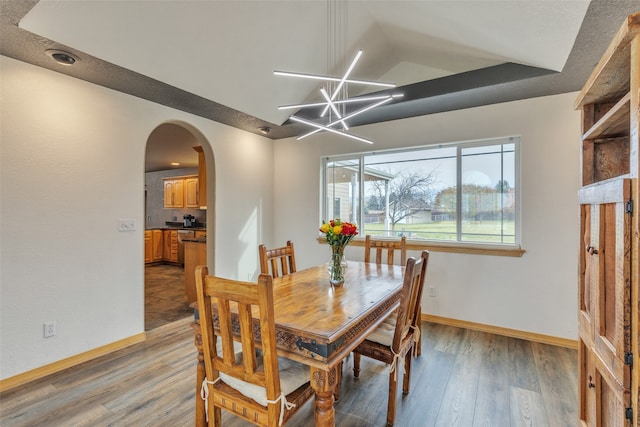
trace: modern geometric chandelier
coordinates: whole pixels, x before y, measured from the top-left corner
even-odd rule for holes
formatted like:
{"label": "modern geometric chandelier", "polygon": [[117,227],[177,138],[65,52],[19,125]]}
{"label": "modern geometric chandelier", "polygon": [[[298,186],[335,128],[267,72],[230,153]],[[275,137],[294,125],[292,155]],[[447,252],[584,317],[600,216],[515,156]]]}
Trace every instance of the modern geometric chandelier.
{"label": "modern geometric chandelier", "polygon": [[[349,130],[347,120],[385,104],[403,95],[399,94],[372,96],[366,96],[350,98],[340,98],[341,91],[345,85],[352,84],[395,88],[396,84],[390,83],[349,79],[351,72],[364,52],[360,49],[342,77],[335,77],[303,73],[280,71],[274,71],[274,75],[320,80],[338,83],[330,96],[325,87],[320,87],[320,93],[324,101],[312,103],[288,105],[278,107],[280,110],[323,107],[320,118],[328,117],[323,124],[292,115],[288,119],[313,127],[314,130],[298,137],[299,140],[323,130],[367,143],[374,144],[371,140],[345,132]],[[357,103],[369,103],[354,112],[346,114],[346,105]]]}
{"label": "modern geometric chandelier", "polygon": [[[316,108],[323,107],[317,121],[313,121],[294,115],[289,116],[290,120],[309,126],[313,130],[298,137],[297,141],[319,132],[325,131],[343,136],[373,145],[373,141],[347,132],[349,128],[347,121],[352,118],[392,101],[392,100],[404,96],[401,94],[361,96],[349,98],[348,85],[362,85],[389,88],[396,88],[395,83],[389,83],[354,79],[350,78],[353,70],[363,54],[363,50],[358,50],[354,58],[341,77],[296,72],[280,71],[274,71],[274,75],[289,77],[311,79],[324,81],[326,84],[319,89],[321,100],[313,103],[286,105],[277,107],[281,110],[292,109]],[[341,27],[335,24],[336,18],[341,18],[343,23],[343,34],[346,34],[348,25],[344,16],[346,15],[344,3],[340,3],[343,10],[338,12],[341,16],[334,14],[332,22],[331,10],[333,3],[329,0],[329,5],[327,18],[328,26],[328,51],[336,44],[333,39],[340,36]],[[362,105],[357,109],[349,113],[347,107],[351,105]],[[335,50],[334,56],[344,56]],[[331,52],[327,52],[330,58]],[[331,68],[328,63],[327,68]]]}

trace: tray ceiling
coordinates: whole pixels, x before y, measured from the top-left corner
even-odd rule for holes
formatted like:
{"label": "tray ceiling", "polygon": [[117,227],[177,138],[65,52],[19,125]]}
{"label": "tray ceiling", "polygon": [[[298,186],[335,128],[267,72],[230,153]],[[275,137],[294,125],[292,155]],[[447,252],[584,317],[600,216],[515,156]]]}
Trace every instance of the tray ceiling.
{"label": "tray ceiling", "polygon": [[[276,109],[280,105],[317,100],[318,82],[273,76],[274,69],[341,76],[343,70],[327,70],[327,1],[222,1],[127,1],[3,0],[0,53],[8,56],[253,132],[266,125],[273,128],[268,137],[277,139],[300,134],[301,125],[286,122],[290,112]],[[365,52],[352,77],[395,82],[406,96],[358,117],[353,126],[499,102],[579,90],[626,15],[640,8],[640,2],[624,0],[575,0],[363,1],[346,1],[348,30],[342,50],[348,62],[359,47]],[[81,59],[70,68],[55,63],[43,53],[48,48],[63,48]]]}

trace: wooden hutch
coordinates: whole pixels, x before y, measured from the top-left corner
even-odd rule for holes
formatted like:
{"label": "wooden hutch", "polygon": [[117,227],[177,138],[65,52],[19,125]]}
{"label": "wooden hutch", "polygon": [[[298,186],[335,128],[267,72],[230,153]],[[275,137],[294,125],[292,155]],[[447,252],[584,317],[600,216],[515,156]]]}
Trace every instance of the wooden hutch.
{"label": "wooden hutch", "polygon": [[639,272],[640,216],[639,161],[640,81],[640,11],[627,17],[580,93],[574,106],[582,111],[581,188],[579,192],[580,214],[579,273],[579,417],[581,426],[639,426],[639,387],[640,355],[638,349]]}

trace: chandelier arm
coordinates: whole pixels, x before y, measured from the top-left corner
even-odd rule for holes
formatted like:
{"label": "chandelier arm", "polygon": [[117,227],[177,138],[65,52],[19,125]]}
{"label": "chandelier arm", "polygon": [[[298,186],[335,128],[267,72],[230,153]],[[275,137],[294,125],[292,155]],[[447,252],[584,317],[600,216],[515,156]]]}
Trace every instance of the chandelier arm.
{"label": "chandelier arm", "polygon": [[[330,127],[340,122],[356,116],[376,107],[387,103],[394,98],[390,96],[379,102],[375,103],[356,111],[353,113],[344,117],[340,120],[328,123],[327,125],[320,125],[313,122],[304,120],[299,118],[295,116],[290,116],[290,120],[291,119],[317,128],[312,131],[297,138],[297,141],[312,135],[322,130],[336,131]],[[338,133],[344,135],[350,135],[343,132],[335,131]]]}
{"label": "chandelier arm", "polygon": [[[342,78],[314,74],[302,73],[283,71],[274,71],[274,75],[289,77],[294,77],[327,81],[340,82]],[[351,79],[347,79],[344,83],[355,84],[395,88],[397,85],[393,83],[387,82],[381,82]]]}
{"label": "chandelier arm", "polygon": [[319,132],[324,129],[318,128],[315,129],[309,132],[298,137],[297,136],[297,140],[301,140],[307,137]]}
{"label": "chandelier arm", "polygon": [[[386,99],[389,95],[379,95],[381,96],[361,97],[351,98],[338,100],[334,100],[333,103],[337,105],[342,104],[351,103],[355,103]],[[317,103],[299,104],[294,104],[279,106],[278,109],[282,110],[287,109],[302,108],[317,107],[321,106],[323,107],[328,104],[325,102],[315,102]],[[392,97],[395,98],[402,97],[404,94],[393,94]]]}
{"label": "chandelier arm", "polygon": [[[331,100],[334,100],[355,66],[360,58],[364,50],[359,49],[351,64],[347,70],[334,91],[331,96]],[[321,117],[324,117],[328,110],[328,106],[324,108],[321,114]]]}
{"label": "chandelier arm", "polygon": [[316,107],[320,106],[324,107],[326,104],[326,102],[316,102],[318,103],[298,104],[293,104],[281,106],[278,107],[279,110],[302,108]]}
{"label": "chandelier arm", "polygon": [[[362,108],[354,112],[343,117],[342,120],[347,120],[372,109],[379,106],[387,103],[391,101],[393,98],[392,96],[389,96],[384,99],[368,106]],[[337,123],[338,122],[332,122],[327,125],[327,126],[331,126]]]}
{"label": "chandelier arm", "polygon": [[373,141],[367,139],[362,137],[344,132],[315,123],[295,116],[291,116],[290,119],[310,126],[318,128],[321,130],[323,130],[353,139],[370,144],[373,144]]}

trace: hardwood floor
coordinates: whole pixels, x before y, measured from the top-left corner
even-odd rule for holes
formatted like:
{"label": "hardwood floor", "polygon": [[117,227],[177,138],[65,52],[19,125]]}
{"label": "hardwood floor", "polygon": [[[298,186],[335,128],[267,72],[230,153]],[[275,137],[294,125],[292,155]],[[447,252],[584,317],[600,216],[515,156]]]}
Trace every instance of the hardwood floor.
{"label": "hardwood floor", "polygon": [[193,309],[189,308],[184,288],[184,271],[181,267],[170,265],[150,265],[145,267],[145,331],[149,331],[172,322],[188,317],[192,317],[193,313]]}
{"label": "hardwood floor", "polygon": [[[468,427],[479,426],[495,427],[536,426],[553,427],[576,426],[577,420],[577,352],[569,349],[424,322],[422,355],[412,362],[411,394],[403,398],[398,394],[396,427],[455,426]],[[29,426],[193,426],[195,394],[195,351],[190,319],[184,319],[150,331],[146,341],[0,394],[0,424],[4,427]],[[343,427],[384,426],[386,417],[388,370],[380,363],[366,358],[362,359],[360,379],[353,379],[351,358],[345,363],[340,401],[336,403],[336,425]],[[301,427],[313,426],[313,401],[311,401],[286,425]],[[222,425],[230,427],[250,426],[225,412]]]}

